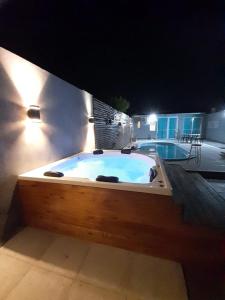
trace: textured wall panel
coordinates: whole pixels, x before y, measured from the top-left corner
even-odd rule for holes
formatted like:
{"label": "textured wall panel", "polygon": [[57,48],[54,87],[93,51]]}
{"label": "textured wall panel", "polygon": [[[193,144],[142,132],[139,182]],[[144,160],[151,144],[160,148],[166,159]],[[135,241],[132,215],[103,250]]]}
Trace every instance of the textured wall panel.
{"label": "textured wall panel", "polygon": [[93,113],[95,121],[95,128],[96,148],[101,149],[120,149],[126,146],[130,142],[132,129],[131,122],[129,116],[114,109],[110,106],[96,99],[93,99]]}

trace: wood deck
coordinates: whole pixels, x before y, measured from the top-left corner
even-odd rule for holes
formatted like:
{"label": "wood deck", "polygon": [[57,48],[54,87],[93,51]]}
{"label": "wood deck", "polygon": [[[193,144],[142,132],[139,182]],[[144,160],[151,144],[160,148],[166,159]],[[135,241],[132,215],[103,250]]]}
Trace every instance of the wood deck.
{"label": "wood deck", "polygon": [[225,201],[213,188],[201,175],[195,172],[186,172],[181,166],[174,164],[165,164],[165,168],[173,189],[173,197],[174,201],[178,204],[183,205],[183,218],[184,222],[194,224],[207,226],[213,228],[220,229],[225,231]]}
{"label": "wood deck", "polygon": [[[225,255],[225,234],[223,234],[225,227],[225,201],[211,186],[201,175],[195,172],[191,173],[186,172],[181,166],[173,164],[165,164],[165,168],[173,189],[173,198],[176,203],[183,206],[183,221],[192,225],[194,230],[203,225],[211,230],[214,230],[215,235],[219,234],[223,237],[224,235],[224,242],[220,245],[223,249],[223,255]],[[208,300],[225,300],[225,267],[224,263],[211,263],[206,261],[202,264],[200,261],[192,262],[191,261],[182,263],[190,300],[197,300],[201,299]]]}

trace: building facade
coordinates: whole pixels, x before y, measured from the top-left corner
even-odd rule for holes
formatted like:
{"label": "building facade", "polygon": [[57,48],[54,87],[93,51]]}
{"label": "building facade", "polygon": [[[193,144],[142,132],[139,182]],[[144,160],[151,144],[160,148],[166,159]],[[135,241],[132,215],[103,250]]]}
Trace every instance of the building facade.
{"label": "building facade", "polygon": [[135,115],[132,117],[133,123],[133,137],[137,139],[176,139],[180,137],[185,134],[200,134],[200,136],[203,136],[205,129],[205,122],[204,124],[205,117],[205,113],[182,113],[174,114],[142,115]]}

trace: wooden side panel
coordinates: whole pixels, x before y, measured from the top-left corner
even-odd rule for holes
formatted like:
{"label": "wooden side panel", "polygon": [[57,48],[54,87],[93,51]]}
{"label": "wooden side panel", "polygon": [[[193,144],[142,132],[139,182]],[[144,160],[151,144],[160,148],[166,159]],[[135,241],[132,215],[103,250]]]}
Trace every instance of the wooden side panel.
{"label": "wooden side panel", "polygon": [[58,232],[72,235],[77,237],[145,253],[181,261],[190,259],[195,260],[201,258],[213,260],[217,256],[220,245],[217,238],[213,235],[209,235],[207,231],[203,230],[197,234],[195,230],[190,230],[189,226],[182,224],[181,215],[181,208],[173,203],[169,196],[158,195],[115,190],[71,185],[29,181],[20,180],[18,184],[19,197],[22,205],[24,220],[26,224],[51,230]]}
{"label": "wooden side panel", "polygon": [[[52,213],[56,219],[64,223],[73,223],[77,225],[97,226],[96,224],[100,222],[104,222],[131,223],[135,223],[143,225],[158,223],[160,218],[169,225],[176,224],[181,222],[180,212],[181,210],[179,206],[175,205],[169,196],[149,194],[134,192],[88,187],[72,185],[41,182],[24,181],[20,181],[19,186],[20,194],[24,209],[24,212],[29,211],[36,211],[36,209],[48,218]],[[104,224],[100,223],[101,229]]]}

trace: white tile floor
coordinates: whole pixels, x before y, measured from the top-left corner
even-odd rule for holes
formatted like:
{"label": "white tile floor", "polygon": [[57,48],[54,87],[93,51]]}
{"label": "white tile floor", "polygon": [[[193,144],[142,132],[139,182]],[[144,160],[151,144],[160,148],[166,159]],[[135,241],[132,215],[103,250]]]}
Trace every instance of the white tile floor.
{"label": "white tile floor", "polygon": [[6,243],[0,250],[0,299],[15,300],[135,300],[187,300],[185,283],[181,267],[178,263],[107,246],[87,242],[62,235],[58,235],[50,232],[27,227]]}

